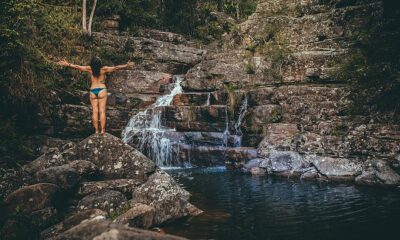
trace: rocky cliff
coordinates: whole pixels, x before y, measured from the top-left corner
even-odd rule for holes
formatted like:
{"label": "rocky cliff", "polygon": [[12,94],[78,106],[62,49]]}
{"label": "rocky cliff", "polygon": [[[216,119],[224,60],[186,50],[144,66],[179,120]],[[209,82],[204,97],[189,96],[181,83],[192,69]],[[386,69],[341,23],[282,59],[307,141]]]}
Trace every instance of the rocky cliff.
{"label": "rocky cliff", "polygon": [[[370,28],[383,16],[383,2],[375,0],[351,1],[334,0],[330,1],[314,0],[301,1],[287,0],[261,0],[255,13],[225,34],[222,42],[211,47],[193,43],[176,34],[150,30],[139,36],[130,36],[124,33],[107,32],[94,34],[95,43],[99,46],[134,55],[140,60],[135,70],[122,71],[109,77],[109,90],[108,127],[110,132],[118,135],[125,127],[131,116],[153,104],[158,97],[169,92],[173,81],[172,75],[179,74],[184,77],[182,84],[184,92],[175,96],[172,105],[161,107],[162,125],[176,131],[168,137],[174,141],[173,157],[197,165],[210,165],[227,164],[231,166],[240,167],[251,159],[257,159],[250,165],[254,172],[264,172],[321,179],[345,179],[370,184],[381,183],[398,184],[400,180],[399,174],[400,148],[400,125],[386,116],[382,116],[371,110],[369,114],[359,115],[350,114],[349,108],[355,106],[349,97],[351,93],[347,82],[337,78],[338,60],[344,58],[353,47],[354,39],[362,30]],[[75,94],[70,97],[61,99],[57,105],[57,114],[61,116],[62,122],[46,122],[47,133],[54,136],[81,138],[90,132],[90,110],[87,104],[87,93]],[[275,168],[274,164],[286,165]],[[134,142],[130,142],[134,146],[139,146]]]}

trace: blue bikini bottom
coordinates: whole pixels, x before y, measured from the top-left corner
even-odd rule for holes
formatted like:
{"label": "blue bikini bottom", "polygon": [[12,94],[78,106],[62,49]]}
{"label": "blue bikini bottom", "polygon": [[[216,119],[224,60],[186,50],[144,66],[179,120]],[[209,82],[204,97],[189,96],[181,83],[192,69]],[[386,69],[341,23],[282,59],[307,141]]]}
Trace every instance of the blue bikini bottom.
{"label": "blue bikini bottom", "polygon": [[106,90],[106,88],[92,88],[94,89],[90,89],[91,94],[92,92],[97,98],[99,94],[102,90]]}

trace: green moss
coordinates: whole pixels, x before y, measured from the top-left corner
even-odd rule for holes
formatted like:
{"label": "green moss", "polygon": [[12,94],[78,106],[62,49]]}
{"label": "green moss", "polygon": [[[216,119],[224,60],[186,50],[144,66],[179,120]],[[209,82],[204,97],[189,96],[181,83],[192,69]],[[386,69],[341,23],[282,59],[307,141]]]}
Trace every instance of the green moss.
{"label": "green moss", "polygon": [[276,108],[272,111],[271,116],[271,120],[273,123],[277,123],[281,121],[283,116],[282,117],[282,112],[281,108]]}
{"label": "green moss", "polygon": [[109,217],[113,220],[114,220],[118,217],[126,212],[130,209],[130,205],[127,203],[122,206],[121,206],[116,210],[108,213]]}
{"label": "green moss", "polygon": [[249,63],[248,63],[246,67],[246,73],[249,74],[255,74],[255,70],[253,65]]}

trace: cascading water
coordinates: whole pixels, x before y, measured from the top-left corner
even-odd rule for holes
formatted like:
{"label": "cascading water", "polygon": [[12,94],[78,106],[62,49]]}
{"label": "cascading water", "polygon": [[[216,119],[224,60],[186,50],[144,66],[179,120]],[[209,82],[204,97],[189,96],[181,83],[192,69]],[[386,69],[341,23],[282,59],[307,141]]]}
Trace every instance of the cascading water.
{"label": "cascading water", "polygon": [[247,94],[245,94],[244,99],[239,111],[239,115],[237,120],[234,126],[235,132],[239,137],[238,142],[235,143],[235,147],[240,147],[241,145],[242,136],[243,134],[241,129],[241,125],[248,107],[248,99]]}
{"label": "cascading water", "polygon": [[210,103],[211,93],[208,93],[207,97],[206,106],[210,106]]}
{"label": "cascading water", "polygon": [[122,134],[122,138],[125,143],[135,141],[139,150],[155,161],[156,164],[161,167],[171,166],[173,158],[173,142],[168,137],[168,133],[174,132],[176,130],[165,128],[162,124],[162,107],[171,105],[174,96],[183,92],[181,85],[182,78],[178,76],[174,76],[175,83],[173,88],[170,93],[159,98],[157,100],[150,108],[140,112],[131,118]]}

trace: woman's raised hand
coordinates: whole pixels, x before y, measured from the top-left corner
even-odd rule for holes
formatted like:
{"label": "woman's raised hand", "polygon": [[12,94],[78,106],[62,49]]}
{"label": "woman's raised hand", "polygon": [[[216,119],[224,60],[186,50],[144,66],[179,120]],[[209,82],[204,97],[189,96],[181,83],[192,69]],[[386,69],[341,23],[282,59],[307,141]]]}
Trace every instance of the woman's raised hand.
{"label": "woman's raised hand", "polygon": [[64,66],[69,66],[69,64],[66,60],[62,60],[58,62],[59,65]]}
{"label": "woman's raised hand", "polygon": [[127,67],[133,67],[134,65],[134,63],[133,62],[129,60],[127,63]]}

